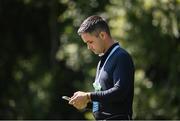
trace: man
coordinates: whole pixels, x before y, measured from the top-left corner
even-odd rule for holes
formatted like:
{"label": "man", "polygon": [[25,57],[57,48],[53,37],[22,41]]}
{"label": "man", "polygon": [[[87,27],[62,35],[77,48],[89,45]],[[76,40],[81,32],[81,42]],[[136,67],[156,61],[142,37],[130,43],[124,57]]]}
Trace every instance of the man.
{"label": "man", "polygon": [[89,102],[93,102],[93,114],[96,120],[106,120],[123,119],[125,120],[132,119],[132,108],[134,89],[134,67],[133,62],[129,54],[125,50],[121,48],[119,44],[112,39],[110,31],[107,22],[99,16],[94,15],[89,17],[85,20],[84,20],[79,29],[78,32],[82,39],[87,45],[88,49],[89,49],[100,56],[100,60],[97,67],[96,77],[93,84],[95,91],[93,92],[85,92],[79,91],[74,93],[74,94],[70,99],[69,103],[78,109],[82,109],[86,107]]}

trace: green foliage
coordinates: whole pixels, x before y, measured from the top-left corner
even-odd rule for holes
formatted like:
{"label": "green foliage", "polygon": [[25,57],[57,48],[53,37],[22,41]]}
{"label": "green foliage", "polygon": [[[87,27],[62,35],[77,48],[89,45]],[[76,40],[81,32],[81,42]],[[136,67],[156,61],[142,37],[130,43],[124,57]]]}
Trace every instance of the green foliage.
{"label": "green foliage", "polygon": [[125,47],[133,56],[136,68],[135,90],[134,103],[134,119],[179,119],[180,114],[179,105],[179,89],[178,89],[180,69],[180,48],[179,50],[180,44],[180,22],[180,2],[177,0],[161,0],[156,2],[149,0],[132,0],[123,1],[113,0],[107,9],[108,11],[107,15],[111,15],[109,19],[115,37],[120,40],[121,45]]}
{"label": "green foliage", "polygon": [[0,3],[0,90],[0,119],[92,119],[92,114],[88,112],[79,112],[65,101],[61,99],[62,95],[72,96],[74,91],[81,90],[85,91],[92,90],[92,83],[94,79],[98,58],[90,52],[77,34],[78,27],[84,18],[90,15],[95,14],[101,15],[107,19],[112,31],[113,37],[120,42],[120,45],[126,49],[132,56],[136,67],[134,105],[134,119],[180,119],[180,113],[179,107],[180,103],[180,89],[178,88],[180,71],[180,20],[180,0],[160,0],[155,2],[151,0],[91,0],[87,1],[79,0],[74,1],[70,0],[5,0],[1,0]]}
{"label": "green foliage", "polygon": [[[67,103],[67,102],[61,99],[62,95],[72,96],[73,92],[81,89],[86,90],[91,89],[90,83],[83,83],[87,80],[93,80],[95,71],[95,60],[93,64],[94,56],[86,48],[83,44],[79,36],[77,35],[76,30],[80,23],[86,16],[88,14],[92,14],[93,9],[98,12],[104,8],[106,2],[104,2],[102,6],[99,6],[102,1],[92,1],[89,3],[82,1],[75,2],[68,0],[53,0],[49,1],[45,0],[1,0],[0,3],[0,46],[0,110],[0,119],[84,119],[90,115],[86,116],[83,113],[78,111]],[[87,11],[81,10],[82,5],[84,7],[91,7]],[[84,69],[84,65],[90,65]]]}

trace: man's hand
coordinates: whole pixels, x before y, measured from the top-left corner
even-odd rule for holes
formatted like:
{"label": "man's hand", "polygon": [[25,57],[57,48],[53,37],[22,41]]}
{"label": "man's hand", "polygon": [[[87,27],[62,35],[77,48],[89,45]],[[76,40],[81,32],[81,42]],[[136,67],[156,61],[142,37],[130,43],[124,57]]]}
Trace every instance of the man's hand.
{"label": "man's hand", "polygon": [[74,107],[80,110],[85,108],[90,101],[91,101],[90,98],[90,93],[79,91],[77,92],[75,92],[73,96],[71,98],[69,102],[69,104],[73,105]]}

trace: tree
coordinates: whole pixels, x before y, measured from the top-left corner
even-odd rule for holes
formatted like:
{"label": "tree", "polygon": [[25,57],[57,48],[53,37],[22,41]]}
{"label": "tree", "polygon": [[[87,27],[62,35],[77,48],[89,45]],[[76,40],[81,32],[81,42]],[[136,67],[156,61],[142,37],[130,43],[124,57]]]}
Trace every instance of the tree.
{"label": "tree", "polygon": [[179,119],[180,111],[178,107],[180,98],[179,96],[178,81],[178,75],[180,74],[179,61],[180,57],[179,52],[180,54],[179,44],[180,46],[180,32],[179,34],[180,26],[180,18],[179,14],[180,10],[179,8],[180,2],[177,0],[161,0],[156,2],[149,0],[128,0],[119,2],[118,0],[114,0],[108,8],[109,21],[113,30],[113,33],[116,38],[120,40],[122,46],[128,49],[128,50],[133,56],[135,62],[136,70],[134,105],[134,115],[135,119]]}
{"label": "tree", "polygon": [[[0,105],[0,118],[3,119],[85,119],[84,113],[79,112],[69,105],[65,101],[61,100],[61,95],[71,95],[74,91],[83,87],[85,76],[89,74],[88,68],[81,70],[82,65],[85,61],[78,61],[74,63],[71,63],[70,56],[64,49],[68,45],[68,49],[72,50],[75,44],[77,45],[80,39],[75,32],[78,25],[72,27],[77,21],[79,16],[82,17],[92,13],[93,9],[97,11],[101,9],[105,6],[106,2],[103,3],[103,6],[99,6],[100,1],[91,1],[90,5],[81,1],[76,2],[69,0],[65,1],[63,0],[57,1],[59,0],[37,0],[39,1],[31,0],[1,0],[0,3],[0,43]],[[88,6],[90,11],[86,11],[82,10],[84,15],[77,16],[80,6],[83,7]],[[91,57],[90,55],[86,55],[86,59]],[[93,8],[93,4],[98,4]],[[68,40],[70,40],[77,40],[74,42]],[[77,47],[83,46],[82,44],[77,46]],[[81,50],[77,50],[82,53]],[[86,63],[89,63],[91,60]],[[84,58],[82,54],[82,58]]]}

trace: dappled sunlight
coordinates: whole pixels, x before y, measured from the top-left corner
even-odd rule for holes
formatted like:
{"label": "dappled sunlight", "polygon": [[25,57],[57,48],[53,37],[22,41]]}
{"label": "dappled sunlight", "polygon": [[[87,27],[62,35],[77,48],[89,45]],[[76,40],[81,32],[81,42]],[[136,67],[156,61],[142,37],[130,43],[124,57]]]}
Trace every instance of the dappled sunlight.
{"label": "dappled sunlight", "polygon": [[94,82],[97,64],[100,58],[90,51],[77,33],[79,26],[84,19],[91,15],[100,15],[105,18],[110,26],[112,38],[119,42],[120,46],[129,52],[133,59],[135,67],[134,101],[133,106],[134,113],[133,116],[135,120],[144,120],[163,119],[173,120],[180,119],[180,90],[179,86],[180,62],[180,0],[160,0],[156,1],[150,0],[88,0],[90,1],[79,0],[75,1],[71,0],[52,0],[48,1],[38,0],[1,0],[0,5],[0,68],[0,119],[20,120],[51,119],[63,119],[67,120],[76,119],[94,119],[91,112],[79,112],[65,101],[60,98],[63,95],[72,95],[76,90],[93,91],[92,83]]}
{"label": "dappled sunlight", "polygon": [[62,60],[66,58],[67,59],[68,59],[66,63],[67,65],[68,66],[73,69],[75,69],[79,68],[78,65],[79,58],[78,57],[79,53],[78,55],[78,45],[76,43],[72,43],[70,44],[64,45],[62,49],[58,51],[58,53],[56,55],[57,59],[58,59]]}

